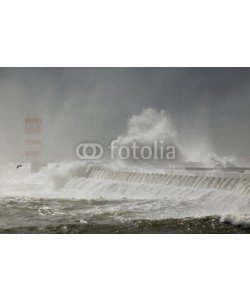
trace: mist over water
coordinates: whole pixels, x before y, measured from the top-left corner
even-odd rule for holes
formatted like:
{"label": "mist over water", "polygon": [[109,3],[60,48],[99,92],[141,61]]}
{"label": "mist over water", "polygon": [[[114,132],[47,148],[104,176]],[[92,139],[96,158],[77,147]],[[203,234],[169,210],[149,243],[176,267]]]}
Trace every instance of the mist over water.
{"label": "mist over water", "polygon": [[249,93],[250,73],[249,69],[221,68],[102,68],[0,68],[0,75],[0,154],[2,162],[22,160],[24,151],[23,143],[24,137],[23,127],[24,117],[29,116],[39,116],[43,118],[44,128],[44,144],[43,148],[45,161],[51,161],[74,160],[74,146],[82,141],[97,141],[107,146],[111,140],[126,133],[127,120],[134,115],[140,115],[144,109],[151,108],[159,112],[162,110],[166,112],[174,129],[178,134],[178,146],[186,152],[188,160],[202,161],[210,153],[214,153],[220,157],[236,157],[243,166],[249,165],[249,154],[250,144],[248,136],[250,106],[249,101]]}
{"label": "mist over water", "polygon": [[[227,221],[232,225],[249,226],[250,195],[250,181],[246,171],[234,177],[226,176],[225,169],[236,170],[237,166],[248,167],[250,145],[248,137],[249,119],[248,82],[250,78],[250,73],[228,69],[103,69],[0,69],[0,99],[1,103],[0,120],[0,211],[1,215],[0,230],[34,226],[66,226],[72,224],[119,224],[123,226],[129,222],[172,220],[215,218],[209,220],[209,228]],[[133,159],[123,160],[118,158],[111,160],[105,155],[103,160],[88,162],[77,160],[75,153],[75,146],[82,142],[96,142],[102,144],[107,150],[112,140],[117,140],[120,146],[128,146],[135,142],[139,145],[153,147],[155,141],[162,141],[165,146],[174,146],[177,154],[174,161]],[[29,164],[24,157],[24,119],[27,115],[42,117],[44,126],[43,145],[43,158],[45,165],[37,174],[31,174]],[[186,168],[194,168],[213,169],[213,174],[198,174],[170,173]],[[22,168],[16,169],[18,163],[24,164]],[[177,227],[182,225],[177,221]]]}

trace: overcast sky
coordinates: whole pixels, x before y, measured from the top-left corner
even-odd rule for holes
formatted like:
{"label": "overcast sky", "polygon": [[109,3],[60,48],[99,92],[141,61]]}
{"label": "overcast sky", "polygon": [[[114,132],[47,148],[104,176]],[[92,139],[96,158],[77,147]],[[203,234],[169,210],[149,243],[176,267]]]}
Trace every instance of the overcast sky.
{"label": "overcast sky", "polygon": [[44,151],[47,158],[54,159],[72,159],[75,145],[83,140],[96,141],[106,144],[110,141],[126,131],[126,121],[133,114],[139,114],[143,108],[154,108],[158,110],[166,110],[172,120],[180,141],[188,147],[199,149],[203,147],[221,156],[235,155],[242,157],[250,156],[250,68],[96,68],[0,68],[0,156],[5,157],[21,157],[23,153],[24,133],[23,124],[25,116],[42,116],[44,124]]}

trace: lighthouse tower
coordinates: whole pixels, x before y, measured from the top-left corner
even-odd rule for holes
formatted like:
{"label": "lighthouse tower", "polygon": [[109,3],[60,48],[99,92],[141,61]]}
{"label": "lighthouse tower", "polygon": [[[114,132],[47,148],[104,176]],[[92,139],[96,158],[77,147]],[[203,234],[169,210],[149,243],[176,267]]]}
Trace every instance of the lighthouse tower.
{"label": "lighthouse tower", "polygon": [[25,118],[25,158],[26,162],[30,162],[31,166],[31,171],[32,173],[37,172],[39,171],[42,165],[42,141],[43,127],[42,120],[41,118],[33,117],[29,117]]}

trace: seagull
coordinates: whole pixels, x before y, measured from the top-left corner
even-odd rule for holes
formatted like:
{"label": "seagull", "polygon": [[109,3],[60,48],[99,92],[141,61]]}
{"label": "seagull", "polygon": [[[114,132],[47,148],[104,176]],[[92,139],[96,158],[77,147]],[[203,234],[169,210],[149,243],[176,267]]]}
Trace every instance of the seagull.
{"label": "seagull", "polygon": [[19,165],[18,164],[17,169],[23,166],[24,165]]}

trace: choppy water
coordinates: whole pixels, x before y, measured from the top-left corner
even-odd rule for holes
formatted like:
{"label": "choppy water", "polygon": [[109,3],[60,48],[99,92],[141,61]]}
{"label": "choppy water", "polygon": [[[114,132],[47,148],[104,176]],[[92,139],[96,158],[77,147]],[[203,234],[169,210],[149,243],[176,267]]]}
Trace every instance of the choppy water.
{"label": "choppy water", "polygon": [[[199,218],[178,218],[156,219],[147,219],[141,211],[141,216],[130,210],[128,201],[117,201],[73,200],[64,200],[52,199],[48,200],[44,199],[16,199],[8,198],[0,202],[0,233],[99,233],[189,233],[250,233],[250,228],[245,224],[234,225],[229,222],[222,222],[219,216],[214,216]],[[144,203],[145,207],[148,204]]]}
{"label": "choppy water", "polygon": [[116,170],[103,165],[82,164],[76,163],[51,165],[36,174],[31,175],[27,166],[18,172],[14,166],[9,165],[1,170],[0,181],[0,233],[7,233],[250,233],[250,201],[249,196],[250,180],[240,178],[226,178],[194,176],[159,174],[159,170],[151,170],[143,173],[139,170],[128,171]]}

